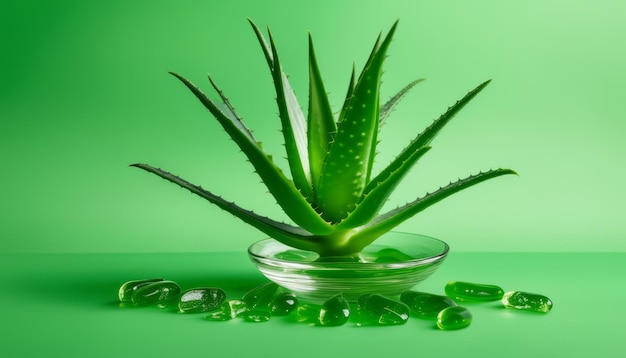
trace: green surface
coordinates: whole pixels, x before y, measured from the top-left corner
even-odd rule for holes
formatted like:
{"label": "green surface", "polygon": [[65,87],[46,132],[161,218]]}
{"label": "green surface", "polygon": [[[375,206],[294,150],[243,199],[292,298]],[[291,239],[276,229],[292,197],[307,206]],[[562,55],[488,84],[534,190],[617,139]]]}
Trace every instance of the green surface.
{"label": "green surface", "polygon": [[217,351],[225,357],[266,356],[280,357],[359,356],[399,356],[476,357],[621,357],[623,325],[626,317],[620,301],[626,292],[622,283],[626,254],[488,253],[452,253],[436,273],[416,288],[442,295],[445,284],[450,280],[478,281],[500,285],[506,290],[523,290],[545,294],[555,303],[553,309],[547,314],[508,310],[495,303],[463,303],[473,313],[473,322],[468,328],[456,331],[439,331],[434,322],[411,318],[405,325],[384,327],[358,327],[352,323],[339,327],[314,327],[289,321],[284,317],[276,317],[265,323],[251,323],[238,319],[225,322],[210,322],[203,319],[205,314],[180,314],[152,308],[120,308],[117,301],[117,289],[128,279],[160,276],[178,282],[184,289],[199,286],[216,286],[224,288],[230,298],[238,298],[251,288],[265,282],[243,253],[197,253],[189,254],[0,254],[0,315],[3,321],[2,354],[8,357],[60,356],[67,357],[163,356],[204,356]]}
{"label": "green surface", "polygon": [[392,198],[389,205],[402,205],[448,181],[490,168],[509,167],[518,170],[520,177],[501,178],[439,203],[397,229],[437,237],[461,251],[626,251],[625,192],[623,188],[626,118],[623,102],[626,55],[624,43],[626,2],[619,0],[578,1],[552,0],[505,1],[497,0],[388,1],[338,0],[295,1],[127,1],[25,0],[0,3],[0,144],[1,252],[152,252],[243,251],[261,235],[219,209],[162,180],[127,166],[132,163],[145,162],[164,167],[237,203],[276,218],[284,217],[238,149],[196,100],[166,71],[177,71],[211,91],[205,75],[209,71],[265,146],[280,162],[284,156],[270,75],[246,16],[261,26],[270,25],[281,53],[282,63],[298,96],[307,97],[307,30],[314,36],[318,61],[335,111],[339,109],[353,61],[361,69],[376,36],[399,19],[399,27],[389,52],[381,90],[383,101],[414,79],[425,77],[389,117],[382,132],[378,165],[382,167],[421,129],[469,90],[490,77],[494,80],[433,143],[433,148]]}

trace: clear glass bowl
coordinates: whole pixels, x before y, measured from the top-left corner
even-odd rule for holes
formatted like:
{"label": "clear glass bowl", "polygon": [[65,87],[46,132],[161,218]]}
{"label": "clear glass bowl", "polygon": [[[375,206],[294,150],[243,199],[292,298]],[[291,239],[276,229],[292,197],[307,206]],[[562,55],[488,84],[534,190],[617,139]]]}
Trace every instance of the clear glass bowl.
{"label": "clear glass bowl", "polygon": [[412,288],[418,283],[431,275],[444,260],[449,250],[449,246],[445,242],[429,237],[415,234],[391,232],[378,239],[371,245],[364,249],[359,258],[354,260],[320,260],[317,253],[292,248],[272,239],[265,239],[250,246],[248,250],[249,256],[260,272],[270,280],[287,289],[308,302],[321,302],[340,292],[350,301],[354,301],[361,295],[367,293],[378,293],[392,297]]}

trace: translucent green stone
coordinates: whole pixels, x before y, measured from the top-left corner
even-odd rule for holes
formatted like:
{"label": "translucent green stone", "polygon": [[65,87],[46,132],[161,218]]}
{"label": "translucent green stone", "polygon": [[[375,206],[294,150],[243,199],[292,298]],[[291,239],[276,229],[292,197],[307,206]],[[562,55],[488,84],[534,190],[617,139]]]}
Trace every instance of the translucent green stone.
{"label": "translucent green stone", "polygon": [[269,306],[278,292],[279,286],[272,282],[270,282],[263,285],[257,287],[251,290],[244,295],[242,299],[250,310],[259,309],[269,309]]}
{"label": "translucent green stone", "polygon": [[241,300],[230,300],[223,302],[217,310],[209,313],[206,317],[206,320],[213,321],[224,321],[236,318],[243,313],[247,311],[247,307],[245,303]]}
{"label": "translucent green stone", "polygon": [[219,311],[215,311],[208,314],[205,318],[206,320],[211,321],[227,321],[233,319],[232,315],[230,313],[220,310]]}
{"label": "translucent green stone", "polygon": [[226,293],[222,289],[218,288],[209,287],[207,288],[196,288],[184,292],[179,301],[179,310],[183,313],[197,313],[217,310],[224,301],[226,297]]}
{"label": "translucent green stone", "polygon": [[406,323],[408,321],[410,308],[405,303],[393,300],[378,294],[367,294],[359,297],[358,302],[358,314],[359,325],[375,324],[378,325],[398,325]]}
{"label": "translucent green stone", "polygon": [[319,323],[324,326],[339,326],[345,324],[348,320],[350,316],[350,306],[348,302],[341,293],[332,297],[323,303],[319,315]]}
{"label": "translucent green stone", "polygon": [[163,278],[153,278],[155,279],[134,280],[126,282],[120,286],[118,294],[119,300],[122,302],[132,302],[132,295],[135,290],[140,287],[154,282],[163,281]]}
{"label": "translucent green stone", "polygon": [[272,301],[269,306],[270,313],[275,316],[280,316],[287,315],[293,311],[297,307],[298,301],[295,295],[291,293],[281,293],[276,296]]}
{"label": "translucent green stone", "polygon": [[240,315],[245,321],[250,322],[266,322],[270,320],[271,316],[271,315],[267,310],[263,310],[253,309],[254,310],[249,310],[242,313]]}
{"label": "translucent green stone", "polygon": [[134,304],[143,306],[148,305],[159,305],[166,304],[173,301],[177,298],[181,291],[180,287],[174,281],[164,281],[160,281],[146,284],[139,287],[132,293],[131,300]]}
{"label": "translucent green stone", "polygon": [[452,307],[457,305],[451,298],[444,296],[422,292],[412,291],[406,291],[401,294],[400,300],[409,306],[413,316],[426,319],[436,319],[439,312],[448,307]]}
{"label": "translucent green stone", "polygon": [[479,301],[483,302],[500,300],[503,296],[504,292],[499,286],[456,281],[451,281],[445,287],[445,292],[447,296],[456,300]]}
{"label": "translucent green stone", "polygon": [[230,315],[234,318],[238,317],[239,315],[248,310],[247,304],[242,300],[230,300],[226,302],[222,305],[222,306],[226,308]]}
{"label": "translucent green stone", "polygon": [[461,306],[455,306],[451,307],[448,307],[439,312],[437,319],[437,325],[439,329],[446,330],[452,330],[461,329],[466,327],[470,325],[472,321],[472,315],[470,311],[466,308]]}
{"label": "translucent green stone", "polygon": [[504,294],[502,301],[503,305],[507,308],[511,308],[530,311],[545,313],[549,312],[552,308],[553,305],[551,300],[547,297],[542,295],[532,293],[517,291],[512,291]]}
{"label": "translucent green stone", "polygon": [[307,303],[303,303],[298,305],[296,311],[296,318],[297,322],[302,323],[315,324],[319,324],[319,319],[321,310],[321,306]]}

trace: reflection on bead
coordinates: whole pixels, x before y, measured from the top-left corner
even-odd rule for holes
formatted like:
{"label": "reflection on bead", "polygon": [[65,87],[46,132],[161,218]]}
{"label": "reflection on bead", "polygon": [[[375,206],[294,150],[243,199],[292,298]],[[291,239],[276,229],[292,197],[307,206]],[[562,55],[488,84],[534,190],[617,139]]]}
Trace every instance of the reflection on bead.
{"label": "reflection on bead", "polygon": [[210,313],[206,316],[206,320],[213,321],[224,321],[236,318],[243,313],[247,311],[247,307],[245,303],[241,300],[230,300],[223,302],[217,310]]}
{"label": "reflection on bead", "polygon": [[512,291],[504,294],[502,301],[503,305],[507,308],[511,308],[530,311],[545,313],[549,312],[552,308],[553,305],[551,300],[547,297],[542,295],[532,293],[517,291]]}
{"label": "reflection on bead", "polygon": [[211,321],[227,321],[233,319],[233,318],[230,313],[220,310],[209,313],[205,318],[206,320]]}
{"label": "reflection on bead", "polygon": [[180,298],[179,303],[179,310],[183,313],[197,313],[210,311],[218,309],[226,297],[226,293],[222,289],[210,287],[208,288],[197,288],[186,291]]}
{"label": "reflection on bead", "polygon": [[159,281],[157,282],[149,283],[137,288],[133,293],[131,297],[132,302],[137,305],[163,305],[172,301],[175,300],[181,291],[180,287],[174,281]]}
{"label": "reflection on bead", "polygon": [[272,282],[270,282],[263,285],[257,287],[251,290],[244,295],[242,299],[246,304],[249,309],[268,309],[268,307],[276,295],[279,288],[279,286]]}
{"label": "reflection on bead", "polygon": [[439,329],[446,330],[452,330],[461,329],[466,327],[470,325],[472,321],[472,316],[470,311],[464,307],[460,306],[454,306],[446,308],[439,312],[437,319],[437,325]]}
{"label": "reflection on bead", "polygon": [[427,319],[436,319],[439,312],[448,307],[452,307],[457,305],[451,298],[444,296],[432,294],[424,292],[411,291],[407,291],[402,293],[400,297],[401,301],[408,305],[411,309],[412,316]]}
{"label": "reflection on bead", "polygon": [[163,281],[163,278],[153,278],[155,279],[150,279],[136,280],[128,281],[121,285],[118,292],[118,295],[120,302],[132,302],[132,295],[135,290],[142,286],[159,281]]}
{"label": "reflection on bead", "polygon": [[271,316],[271,315],[268,311],[264,310],[252,309],[254,310],[249,310],[242,313],[240,315],[245,321],[258,323],[259,322],[266,322],[270,320]]}
{"label": "reflection on bead", "polygon": [[370,324],[383,325],[398,325],[406,323],[409,318],[409,308],[405,303],[393,300],[378,294],[366,294],[359,297],[358,301],[359,325],[366,325]]}
{"label": "reflection on bead", "polygon": [[320,311],[319,318],[319,323],[324,326],[339,326],[345,324],[348,320],[350,316],[350,307],[348,302],[341,293],[340,293],[330,298],[324,302]]}
{"label": "reflection on bead", "polygon": [[269,306],[269,310],[272,315],[277,316],[282,316],[287,315],[293,311],[297,307],[298,301],[295,295],[291,293],[281,293],[276,296],[272,301]]}
{"label": "reflection on bead", "polygon": [[312,325],[319,324],[319,319],[321,310],[321,306],[307,303],[303,303],[298,305],[296,309],[296,316],[297,322],[303,323],[314,324]]}

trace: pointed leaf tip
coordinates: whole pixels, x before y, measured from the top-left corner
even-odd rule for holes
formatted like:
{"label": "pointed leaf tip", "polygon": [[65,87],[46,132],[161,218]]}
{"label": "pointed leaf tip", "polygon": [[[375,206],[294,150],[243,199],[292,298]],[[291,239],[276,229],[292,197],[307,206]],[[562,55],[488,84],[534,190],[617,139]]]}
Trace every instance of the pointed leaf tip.
{"label": "pointed leaf tip", "polygon": [[[380,109],[379,97],[383,63],[395,29],[395,24],[381,42],[379,36],[361,73],[353,89],[349,90],[346,102],[339,116],[336,133],[332,137],[333,141],[328,150],[318,184],[316,193],[318,202],[326,220],[337,223],[344,219],[356,206],[370,177],[376,151]],[[346,164],[346,158],[353,158],[354,162]]]}
{"label": "pointed leaf tip", "polygon": [[323,163],[336,129],[335,121],[316,58],[312,37],[309,32],[309,96],[307,128],[308,148],[310,175],[312,186],[316,188],[322,168]]}

